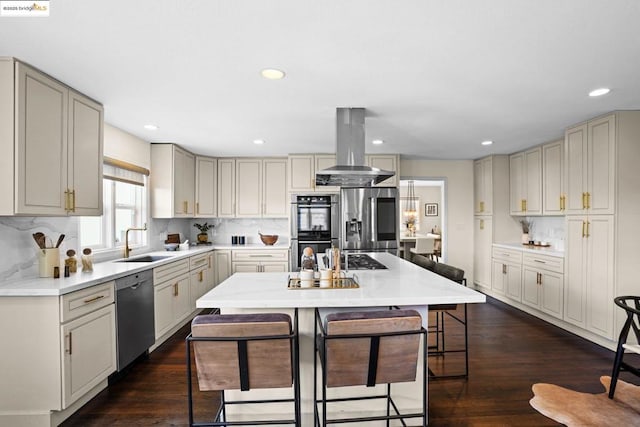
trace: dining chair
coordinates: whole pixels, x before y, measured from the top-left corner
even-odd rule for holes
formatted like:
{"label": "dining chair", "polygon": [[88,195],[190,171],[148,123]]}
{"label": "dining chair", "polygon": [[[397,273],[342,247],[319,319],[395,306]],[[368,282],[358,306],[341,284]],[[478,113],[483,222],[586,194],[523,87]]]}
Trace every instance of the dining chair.
{"label": "dining chair", "polygon": [[435,239],[427,237],[418,237],[415,241],[415,247],[410,248],[410,252],[415,255],[421,255],[426,256],[430,259],[434,259],[433,258],[435,247]]}
{"label": "dining chair", "polygon": [[[630,372],[640,377],[640,369],[637,368],[624,361],[625,352],[628,352],[640,354],[640,296],[621,296],[613,299],[615,304],[625,310],[627,318],[622,328],[619,336],[612,374],[611,377],[609,392],[609,398],[613,399],[618,378],[621,371]],[[637,343],[633,344],[627,342],[629,333],[632,329],[636,342]]]}

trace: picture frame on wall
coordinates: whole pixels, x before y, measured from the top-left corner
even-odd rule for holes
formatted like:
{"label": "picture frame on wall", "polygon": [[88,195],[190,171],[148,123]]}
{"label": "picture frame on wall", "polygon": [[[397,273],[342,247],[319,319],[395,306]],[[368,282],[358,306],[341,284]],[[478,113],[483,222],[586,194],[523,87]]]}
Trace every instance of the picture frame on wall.
{"label": "picture frame on wall", "polygon": [[425,206],[425,216],[438,216],[438,204],[436,203],[426,203]]}

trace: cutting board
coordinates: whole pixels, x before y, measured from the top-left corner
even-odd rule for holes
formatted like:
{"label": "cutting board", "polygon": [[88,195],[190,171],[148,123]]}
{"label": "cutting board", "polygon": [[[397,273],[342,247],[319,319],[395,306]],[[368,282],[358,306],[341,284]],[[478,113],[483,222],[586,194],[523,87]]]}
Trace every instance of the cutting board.
{"label": "cutting board", "polygon": [[178,234],[168,234],[167,237],[167,241],[166,239],[165,243],[180,243],[180,235]]}

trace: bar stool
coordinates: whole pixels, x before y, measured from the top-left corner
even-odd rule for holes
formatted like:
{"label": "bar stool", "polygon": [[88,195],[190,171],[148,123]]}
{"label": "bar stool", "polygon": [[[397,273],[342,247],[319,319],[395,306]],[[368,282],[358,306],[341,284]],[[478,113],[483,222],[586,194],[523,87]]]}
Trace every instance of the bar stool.
{"label": "bar stool", "polygon": [[[315,350],[318,354],[314,361],[314,414],[316,425],[325,426],[329,423],[358,423],[372,421],[388,420],[401,420],[404,426],[404,418],[421,418],[424,426],[427,421],[427,406],[426,357],[422,357],[422,412],[401,413],[391,396],[391,383],[412,382],[416,380],[421,335],[423,340],[423,352],[426,352],[427,337],[420,314],[414,310],[387,310],[344,312],[334,313],[327,315],[324,324],[317,308],[315,314],[316,319],[315,326],[316,345]],[[360,400],[386,399],[386,415],[345,417],[329,419],[327,415],[327,404]],[[327,398],[327,388],[363,385],[371,388],[377,384],[386,384],[386,394],[381,394],[353,397]],[[322,371],[322,397],[318,400],[317,368],[319,358]],[[322,421],[321,423],[318,407],[319,403],[322,407]],[[392,406],[396,414],[391,414]]]}
{"label": "bar stool", "polygon": [[[199,315],[194,318],[191,325],[191,333],[186,338],[189,426],[221,426],[283,424],[293,424],[300,427],[300,394],[298,338],[298,312],[296,308],[292,327],[290,315],[280,313],[213,315]],[[226,405],[257,404],[269,403],[292,403],[294,416],[292,419],[238,421],[227,421]],[[213,421],[194,422],[192,372],[192,361],[191,352],[192,346],[200,391],[220,391],[220,406]],[[293,384],[292,397],[283,399],[249,400],[226,401],[225,390],[238,390],[245,391],[262,388],[291,388]]]}
{"label": "bar stool", "polygon": [[[612,374],[611,377],[608,397],[613,399],[619,374],[622,370],[630,372],[637,376],[640,376],[640,369],[631,365],[623,360],[626,350],[640,355],[640,296],[622,296],[614,298],[614,303],[618,306],[625,310],[627,317],[619,336]],[[638,344],[631,344],[627,343],[628,335],[631,330],[633,330],[635,340]]]}

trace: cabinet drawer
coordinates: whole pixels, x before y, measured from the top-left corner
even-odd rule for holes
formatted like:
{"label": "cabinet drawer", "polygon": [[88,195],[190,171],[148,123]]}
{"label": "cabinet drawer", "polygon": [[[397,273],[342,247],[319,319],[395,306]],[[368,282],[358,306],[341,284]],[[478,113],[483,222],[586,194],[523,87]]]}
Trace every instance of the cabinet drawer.
{"label": "cabinet drawer", "polygon": [[288,261],[288,250],[256,250],[258,251],[250,250],[233,250],[232,253],[232,261],[245,261],[249,262],[256,261]]}
{"label": "cabinet drawer", "polygon": [[204,267],[209,267],[210,263],[210,253],[205,253],[203,254],[197,255],[189,258],[189,262],[190,264],[189,269],[192,270]]}
{"label": "cabinet drawer", "polygon": [[535,254],[525,253],[523,259],[523,264],[529,266],[539,269],[543,269],[559,273],[563,273],[564,269],[564,258],[546,255],[541,255]]}
{"label": "cabinet drawer", "polygon": [[183,274],[188,273],[190,264],[189,259],[181,259],[183,260],[176,261],[169,264],[158,267],[153,269],[153,275],[154,285],[156,285],[167,280],[169,280],[179,275]]}
{"label": "cabinet drawer", "polygon": [[492,255],[493,259],[504,261],[507,261],[520,264],[522,260],[523,255],[521,251],[514,249],[507,249],[493,246],[492,251]]}
{"label": "cabinet drawer", "polygon": [[106,283],[64,295],[60,298],[61,310],[61,324],[111,304],[115,302],[114,293],[115,282],[111,281]]}

